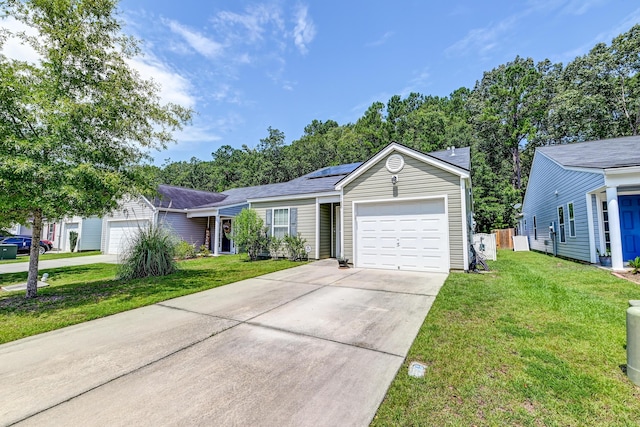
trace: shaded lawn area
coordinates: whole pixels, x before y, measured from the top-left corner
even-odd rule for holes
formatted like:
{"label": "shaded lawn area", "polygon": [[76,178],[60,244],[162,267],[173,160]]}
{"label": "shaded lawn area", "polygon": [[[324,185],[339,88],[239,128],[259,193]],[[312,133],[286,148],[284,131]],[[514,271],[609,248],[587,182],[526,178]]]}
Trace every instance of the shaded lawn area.
{"label": "shaded lawn area", "polygon": [[[39,256],[39,261],[69,258],[83,257],[88,256],[99,255],[102,253],[99,251],[88,251],[84,252],[64,252],[60,253],[54,252],[48,252],[44,254]],[[0,260],[0,264],[10,264],[24,262],[28,262],[30,258],[28,255],[18,255],[16,259],[6,260]]]}
{"label": "shaded lawn area", "polygon": [[[272,272],[302,264],[286,260],[249,262],[239,255],[215,257],[210,257],[179,262],[180,271],[169,276],[136,280],[127,282],[115,280],[117,266],[112,264],[97,264],[41,270],[50,274],[49,287],[38,289],[38,298],[32,300],[24,297],[26,291],[5,292],[0,290],[0,343],[6,342],[151,304]],[[0,274],[0,284],[7,285],[26,281],[27,273]]]}
{"label": "shaded lawn area", "polygon": [[[372,424],[376,426],[473,426],[505,425],[528,426],[581,426],[585,425],[636,426],[640,424],[640,387],[635,387],[623,372],[626,362],[626,311],[629,299],[640,299],[640,286],[612,276],[609,272],[537,253],[500,251],[497,262],[489,263],[494,272],[486,274],[451,274],[434,303],[403,365],[391,386]],[[425,377],[420,379],[408,377],[407,368],[411,361],[424,362],[428,367]]]}

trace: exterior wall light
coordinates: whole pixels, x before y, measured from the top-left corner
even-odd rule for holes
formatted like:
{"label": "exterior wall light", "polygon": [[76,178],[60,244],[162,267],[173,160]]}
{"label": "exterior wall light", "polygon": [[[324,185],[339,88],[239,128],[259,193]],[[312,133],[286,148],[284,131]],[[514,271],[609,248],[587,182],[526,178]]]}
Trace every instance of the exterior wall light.
{"label": "exterior wall light", "polygon": [[391,181],[393,185],[396,185],[398,181],[398,176],[396,175],[394,175],[391,177]]}

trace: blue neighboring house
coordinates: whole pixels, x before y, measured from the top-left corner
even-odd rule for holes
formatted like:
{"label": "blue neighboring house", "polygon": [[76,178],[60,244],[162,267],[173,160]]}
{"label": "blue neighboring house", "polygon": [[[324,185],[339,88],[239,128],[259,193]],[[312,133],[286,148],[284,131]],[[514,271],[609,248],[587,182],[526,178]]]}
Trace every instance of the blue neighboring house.
{"label": "blue neighboring house", "polygon": [[532,249],[592,263],[597,263],[597,254],[610,251],[613,270],[622,270],[626,262],[640,255],[640,136],[627,137],[536,148],[519,222],[519,233],[528,236]]}

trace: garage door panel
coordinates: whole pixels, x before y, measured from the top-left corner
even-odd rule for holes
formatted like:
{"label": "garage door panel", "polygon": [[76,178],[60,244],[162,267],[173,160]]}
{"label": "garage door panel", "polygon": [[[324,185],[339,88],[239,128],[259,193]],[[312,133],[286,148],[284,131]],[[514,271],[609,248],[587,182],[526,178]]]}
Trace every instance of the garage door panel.
{"label": "garage door panel", "polygon": [[135,220],[131,221],[114,221],[108,223],[107,240],[107,254],[119,254],[125,252],[140,229],[145,227],[148,225],[148,221],[144,220]]}
{"label": "garage door panel", "polygon": [[362,267],[406,270],[447,272],[449,267],[448,232],[448,223],[447,216],[444,212],[444,199],[438,200],[402,202],[392,204],[356,206],[356,265]]}

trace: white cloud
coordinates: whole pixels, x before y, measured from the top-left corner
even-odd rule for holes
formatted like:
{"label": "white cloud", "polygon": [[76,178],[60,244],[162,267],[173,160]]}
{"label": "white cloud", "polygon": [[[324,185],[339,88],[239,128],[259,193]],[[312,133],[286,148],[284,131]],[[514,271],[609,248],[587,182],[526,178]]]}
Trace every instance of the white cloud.
{"label": "white cloud", "polygon": [[181,36],[191,48],[203,56],[212,59],[221,55],[224,49],[223,45],[173,20],[164,20],[165,24],[170,28],[172,32]]}
{"label": "white cloud", "polygon": [[507,17],[495,25],[490,25],[483,28],[478,28],[470,30],[466,36],[446,49],[445,53],[452,56],[461,55],[471,52],[477,52],[482,56],[488,54],[498,43],[499,38],[512,29],[516,27],[517,22],[529,12],[525,12]]}
{"label": "white cloud", "polygon": [[388,31],[385,33],[378,39],[365,45],[367,47],[375,47],[380,46],[386,43],[394,34],[394,32],[390,31]]}
{"label": "white cloud", "polygon": [[629,31],[630,28],[640,22],[640,7],[626,17],[625,19],[615,26],[607,31],[601,32],[588,42],[576,48],[559,55],[556,61],[569,62],[573,60],[577,57],[588,53],[596,44],[601,43],[611,44],[612,39],[623,33]]}
{"label": "white cloud", "polygon": [[293,33],[294,41],[295,45],[302,54],[306,54],[308,51],[307,45],[312,42],[316,35],[316,31],[314,23],[308,15],[308,6],[299,5],[295,15],[295,22],[296,22]]}
{"label": "white cloud", "polygon": [[[227,11],[219,12],[213,19],[214,24],[226,33],[229,38],[241,39],[246,43],[251,44],[264,39],[264,34],[268,30],[269,25],[273,25],[275,31],[282,33],[284,30],[284,24],[281,15],[282,13],[279,7],[275,5],[259,5],[246,8],[245,13],[238,13]],[[241,31],[235,32],[231,29],[237,25],[241,27]]]}
{"label": "white cloud", "polygon": [[196,98],[191,94],[192,88],[191,82],[173,70],[150,53],[143,57],[138,57],[128,60],[129,65],[140,73],[141,77],[145,79],[153,79],[160,87],[160,96],[162,101],[166,103],[170,102],[189,108],[194,108],[196,104]]}
{"label": "white cloud", "polygon": [[[31,45],[23,43],[25,42],[19,38],[14,36],[15,37],[8,37],[2,46],[1,52],[9,58],[17,60],[24,61],[31,63],[38,63],[41,57]],[[38,31],[32,27],[26,25],[12,17],[7,17],[7,18],[0,20],[0,25],[4,31],[6,30],[13,34],[24,32],[28,36],[38,36]]]}
{"label": "white cloud", "polygon": [[425,88],[429,81],[430,73],[428,67],[427,67],[415,74],[415,76],[410,80],[408,85],[400,91],[400,96],[404,97],[408,96],[411,92],[416,92],[421,93],[425,92]]}

